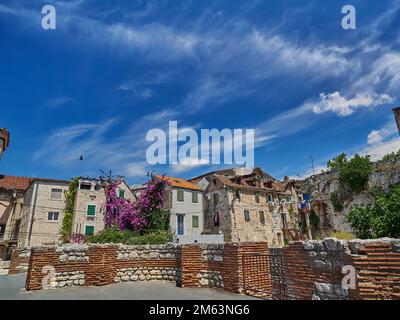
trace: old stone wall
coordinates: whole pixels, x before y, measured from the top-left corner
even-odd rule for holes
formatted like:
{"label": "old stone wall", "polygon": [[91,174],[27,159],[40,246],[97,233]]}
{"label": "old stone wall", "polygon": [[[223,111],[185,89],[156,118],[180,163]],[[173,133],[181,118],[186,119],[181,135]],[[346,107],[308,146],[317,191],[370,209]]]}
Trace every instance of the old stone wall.
{"label": "old stone wall", "polygon": [[[328,238],[323,241],[314,241],[294,242],[283,249],[284,267],[286,286],[286,299],[305,300],[338,300],[391,299],[400,299],[400,240],[392,239],[363,240],[341,241],[333,238]],[[343,266],[355,268],[356,282],[356,288],[347,290],[342,284],[342,280],[345,275],[342,271]]]}
{"label": "old stone wall", "polygon": [[[340,211],[335,211],[331,199],[331,194],[339,191],[339,176],[337,172],[329,171],[315,175],[303,180],[296,181],[296,187],[299,193],[306,193],[311,194],[313,201],[314,199],[313,209],[320,218],[320,232],[319,236],[322,238],[329,236],[332,231],[345,231],[350,232],[352,231],[345,218],[347,214],[354,204],[364,205],[370,203],[373,199],[367,190],[356,194],[352,194],[343,204],[344,208]],[[397,159],[379,162],[373,164],[373,171],[369,178],[368,187],[379,186],[386,190],[389,186],[400,182],[400,155]]]}
{"label": "old stone wall", "polygon": [[51,268],[54,268],[55,277],[53,286],[57,288],[68,286],[89,286],[93,285],[98,286],[124,281],[143,281],[160,279],[167,280],[176,280],[180,275],[177,265],[177,247],[172,244],[157,246],[153,245],[137,246],[132,246],[109,244],[94,244],[88,245],[82,244],[75,245],[32,247],[26,283],[26,290],[38,290],[43,288],[42,281]]}
{"label": "old stone wall", "polygon": [[27,247],[28,248],[17,248],[13,250],[11,257],[10,263],[9,270],[8,274],[14,274],[27,272],[29,264],[30,255],[31,253],[31,249]]}
{"label": "old stone wall", "polygon": [[[250,252],[267,254],[268,248],[267,243],[247,243],[175,245],[176,244],[138,246],[116,245],[65,245],[61,247],[50,246],[34,247],[32,250],[26,282],[26,290],[38,290],[43,288],[43,280],[49,279],[49,272],[53,270],[55,276],[49,284],[56,288],[60,288],[68,286],[79,286],[104,285],[116,282],[161,280],[174,281],[178,285],[184,287],[207,287],[223,289],[232,292],[244,292],[242,260],[243,255]],[[251,268],[246,272],[252,272]]]}

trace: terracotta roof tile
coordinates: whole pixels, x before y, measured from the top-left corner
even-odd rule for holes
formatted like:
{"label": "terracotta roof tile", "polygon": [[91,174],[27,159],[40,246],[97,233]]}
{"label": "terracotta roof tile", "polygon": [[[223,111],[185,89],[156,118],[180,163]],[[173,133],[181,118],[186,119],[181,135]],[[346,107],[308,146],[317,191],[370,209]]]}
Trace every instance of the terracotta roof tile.
{"label": "terracotta roof tile", "polygon": [[0,175],[0,188],[12,189],[17,190],[26,190],[29,186],[35,179],[33,178],[28,177],[8,176],[4,175]]}
{"label": "terracotta roof tile", "polygon": [[193,190],[202,191],[202,189],[198,186],[184,179],[180,178],[164,176],[165,177],[160,176],[156,176],[157,178],[162,179],[162,178],[167,181],[172,185],[170,186],[176,187]]}

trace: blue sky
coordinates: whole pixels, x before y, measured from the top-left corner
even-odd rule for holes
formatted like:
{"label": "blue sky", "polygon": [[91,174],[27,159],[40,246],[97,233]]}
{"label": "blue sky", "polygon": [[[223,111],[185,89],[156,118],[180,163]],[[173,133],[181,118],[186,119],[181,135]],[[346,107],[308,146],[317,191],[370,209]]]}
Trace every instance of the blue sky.
{"label": "blue sky", "polygon": [[[2,1],[0,5],[0,126],[10,129],[12,139],[10,147],[0,161],[0,172],[8,174],[55,178],[69,178],[80,175],[98,176],[101,169],[124,175],[130,183],[140,182],[148,170],[187,178],[223,167],[214,165],[192,165],[150,166],[146,161],[145,153],[149,143],[145,141],[146,132],[153,128],[166,128],[169,120],[178,120],[178,127],[209,128],[254,128],[256,132],[255,164],[278,178],[309,174],[311,165],[309,155],[313,156],[317,170],[325,166],[327,160],[342,152],[369,154],[375,159],[400,148],[400,144],[391,109],[399,105],[400,83],[400,1],[336,1],[231,1],[115,1],[72,0],[68,1]],[[343,30],[341,26],[341,7],[350,3],[357,9],[357,30]],[[46,4],[53,4],[57,11],[57,30],[41,29],[41,7]],[[77,161],[82,153],[85,161]]]}

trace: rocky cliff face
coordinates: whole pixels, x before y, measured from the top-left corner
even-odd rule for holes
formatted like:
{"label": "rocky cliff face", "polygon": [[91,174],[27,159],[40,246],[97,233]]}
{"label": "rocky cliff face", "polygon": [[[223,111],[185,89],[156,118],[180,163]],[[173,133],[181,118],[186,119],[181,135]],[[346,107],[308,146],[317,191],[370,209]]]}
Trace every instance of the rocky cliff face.
{"label": "rocky cliff face", "polygon": [[373,200],[368,190],[374,186],[379,186],[386,190],[392,185],[400,182],[400,154],[398,156],[390,160],[373,163],[373,171],[369,178],[368,186],[366,190],[357,194],[353,193],[344,201],[342,210],[335,210],[331,200],[331,194],[341,192],[339,185],[339,176],[337,172],[329,171],[319,174],[311,176],[303,180],[296,181],[296,188],[298,192],[311,194],[312,202],[312,208],[320,218],[320,229],[317,235],[321,237],[329,236],[332,231],[344,231],[351,232],[351,228],[346,222],[345,217],[353,205],[358,204],[367,204],[372,202]]}

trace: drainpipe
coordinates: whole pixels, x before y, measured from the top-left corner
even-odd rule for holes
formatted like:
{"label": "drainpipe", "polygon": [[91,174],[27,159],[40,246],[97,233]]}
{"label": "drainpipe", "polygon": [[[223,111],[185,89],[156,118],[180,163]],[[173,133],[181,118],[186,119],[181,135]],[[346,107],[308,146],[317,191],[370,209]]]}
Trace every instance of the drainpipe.
{"label": "drainpipe", "polygon": [[30,224],[28,238],[28,247],[29,247],[31,243],[31,239],[33,226],[35,212],[36,208],[37,197],[38,191],[37,193],[38,187],[38,183],[34,181],[34,185],[33,196],[31,200],[31,206],[32,210],[31,215]]}

